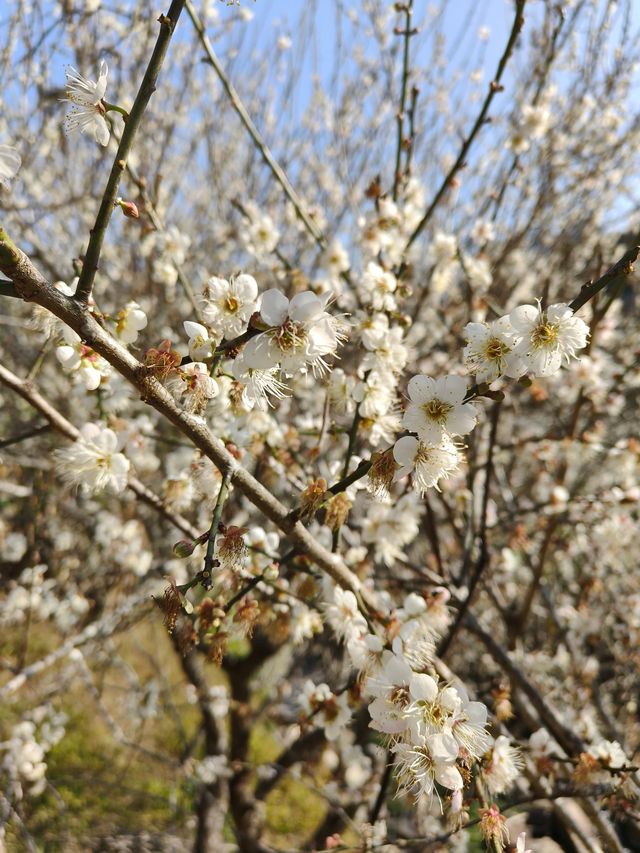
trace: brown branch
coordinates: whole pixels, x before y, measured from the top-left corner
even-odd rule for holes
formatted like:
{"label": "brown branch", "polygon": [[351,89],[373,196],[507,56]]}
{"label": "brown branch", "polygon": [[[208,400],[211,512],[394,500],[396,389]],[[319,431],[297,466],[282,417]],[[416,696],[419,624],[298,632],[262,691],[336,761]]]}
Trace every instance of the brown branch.
{"label": "brown branch", "polygon": [[[30,382],[22,380],[0,364],[0,382],[15,392],[46,418],[52,427],[71,441],[75,441],[79,435],[77,428],[70,422],[37,391]],[[164,517],[180,530],[193,538],[199,536],[198,532],[188,521],[178,514],[171,511],[166,507],[161,498],[135,477],[129,477],[128,488],[142,501]]]}
{"label": "brown branch", "polygon": [[445,194],[450,187],[453,179],[457,173],[465,164],[466,158],[474,140],[480,130],[487,120],[487,114],[496,93],[503,90],[500,82],[504,71],[515,45],[524,23],[524,8],[526,0],[516,0],[516,8],[514,20],[508,41],[481,109],[471,130],[465,140],[457,158],[444,179],[429,207],[409,238],[404,250],[405,254],[429,222],[434,212]]}
{"label": "brown branch", "polygon": [[126,122],[111,171],[91,234],[78,283],[75,297],[81,304],[86,305],[90,297],[107,228],[114,209],[121,179],[139,127],[146,108],[152,95],[155,91],[157,79],[179,16],[184,6],[185,0],[173,0],[167,14],[159,17],[160,31],[154,49],[135,100]]}
{"label": "brown branch", "polygon": [[12,279],[23,299],[33,301],[49,310],[76,332],[82,340],[107,361],[139,391],[142,399],[170,421],[223,473],[229,472],[233,483],[254,505],[281,530],[290,536],[292,542],[335,581],[338,585],[355,593],[366,611],[369,596],[361,587],[359,580],[338,556],[325,549],[275,496],[241,466],[219,438],[215,437],[199,419],[181,409],[172,396],[164,387],[123,345],[113,338],[79,302],[64,295],[45,279],[23,252],[14,245],[4,230],[0,227],[0,271]]}

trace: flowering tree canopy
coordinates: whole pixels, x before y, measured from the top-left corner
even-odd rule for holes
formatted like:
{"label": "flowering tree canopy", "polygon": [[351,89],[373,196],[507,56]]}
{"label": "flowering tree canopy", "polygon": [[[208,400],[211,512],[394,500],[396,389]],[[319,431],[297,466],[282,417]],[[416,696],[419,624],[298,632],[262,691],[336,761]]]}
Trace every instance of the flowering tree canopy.
{"label": "flowering tree canopy", "polygon": [[507,27],[490,2],[487,20],[417,0],[290,5],[283,20],[265,3],[175,0],[164,10],[129,0],[10,0],[2,18],[0,149],[0,551],[3,638],[0,735],[0,848],[11,850],[149,850],[260,853],[297,850],[528,850],[539,835],[562,850],[639,850],[639,553],[638,322],[632,266],[638,255],[638,16],[633,2],[511,0]]}

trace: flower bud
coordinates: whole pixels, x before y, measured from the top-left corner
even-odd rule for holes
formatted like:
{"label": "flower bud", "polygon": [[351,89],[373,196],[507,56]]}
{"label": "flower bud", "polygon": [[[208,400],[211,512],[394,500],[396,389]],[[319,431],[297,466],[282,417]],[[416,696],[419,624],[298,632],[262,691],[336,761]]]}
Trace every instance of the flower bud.
{"label": "flower bud", "polygon": [[172,550],[174,555],[175,556],[182,559],[192,555],[196,547],[197,541],[181,540],[174,545]]}
{"label": "flower bud", "polygon": [[116,203],[121,209],[123,213],[127,218],[138,219],[140,216],[138,208],[136,204],[130,201],[126,201],[121,198],[116,199]]}

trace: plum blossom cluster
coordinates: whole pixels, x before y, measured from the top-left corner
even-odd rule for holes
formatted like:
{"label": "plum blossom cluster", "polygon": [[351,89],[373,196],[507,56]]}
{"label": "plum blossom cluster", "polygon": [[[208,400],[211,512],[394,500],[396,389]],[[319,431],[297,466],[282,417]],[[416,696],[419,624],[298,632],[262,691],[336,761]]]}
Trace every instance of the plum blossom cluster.
{"label": "plum blossom cluster", "polygon": [[[436,588],[429,599],[413,593],[406,597],[403,606],[389,612],[389,620],[394,626],[394,638],[385,644],[377,635],[370,633],[353,592],[327,586],[325,613],[332,630],[344,641],[352,663],[361,673],[363,694],[369,699],[370,726],[388,738],[400,791],[431,800],[463,791],[474,773],[481,774],[487,789],[493,794],[503,793],[512,787],[523,766],[519,753],[503,734],[494,739],[488,730],[488,709],[483,703],[471,700],[462,684],[449,684],[440,680],[434,672],[435,641],[442,635],[450,621],[447,590]],[[305,692],[321,698],[305,700],[307,709],[325,712],[326,705],[330,710],[328,725],[342,717],[341,709],[326,685],[314,686],[308,682]]]}
{"label": "plum blossom cluster", "polygon": [[[327,311],[327,298],[308,291],[298,293],[289,300],[279,289],[271,288],[259,296],[257,282],[251,275],[241,274],[228,280],[217,277],[209,278],[202,288],[200,300],[203,323],[187,320],[183,326],[189,338],[189,350],[191,358],[209,360],[215,364],[227,355],[233,359],[230,365],[231,375],[240,390],[242,401],[246,408],[266,408],[271,397],[282,399],[286,393],[285,380],[310,370],[314,375],[329,371],[329,361],[346,338],[346,322]],[[206,373],[206,365],[200,362],[192,372]],[[210,381],[203,395],[215,396]],[[239,339],[234,353],[234,339]]]}
{"label": "plum blossom cluster", "polygon": [[[463,330],[467,341],[463,354],[466,367],[474,374],[478,383],[491,383],[503,376],[518,378],[526,374],[532,377],[550,377],[560,370],[563,361],[568,363],[587,344],[588,326],[565,304],[552,304],[545,311],[539,302],[537,306],[524,305],[493,322],[470,322]],[[400,478],[412,474],[416,490],[423,493],[458,470],[462,456],[455,439],[471,432],[477,423],[477,412],[471,400],[472,392],[462,377],[450,375],[436,380],[419,374],[409,381],[407,391],[410,400],[401,424],[414,435],[403,436],[396,441],[392,452],[399,467],[396,477]]]}

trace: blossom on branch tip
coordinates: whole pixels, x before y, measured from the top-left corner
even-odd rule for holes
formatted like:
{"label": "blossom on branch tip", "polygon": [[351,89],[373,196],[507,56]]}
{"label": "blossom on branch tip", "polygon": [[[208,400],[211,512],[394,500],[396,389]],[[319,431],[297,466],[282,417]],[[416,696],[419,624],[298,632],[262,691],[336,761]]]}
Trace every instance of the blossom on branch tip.
{"label": "blossom on branch tip", "polygon": [[522,358],[529,372],[537,376],[547,376],[557,373],[561,366],[563,359],[567,361],[576,356],[576,351],[586,346],[589,330],[588,326],[579,318],[574,316],[572,309],[567,304],[552,304],[545,311],[539,302],[537,306],[529,305],[518,306],[509,316],[510,322],[519,340],[513,350],[514,354]]}
{"label": "blossom on branch tip", "polygon": [[106,90],[108,71],[107,63],[103,59],[100,63],[97,83],[85,78],[73,67],[68,68],[66,72],[66,99],[75,105],[65,119],[65,125],[67,132],[78,130],[83,133],[87,130],[92,132],[96,141],[104,147],[108,144],[110,136],[110,130],[105,118],[106,111],[103,101]]}

